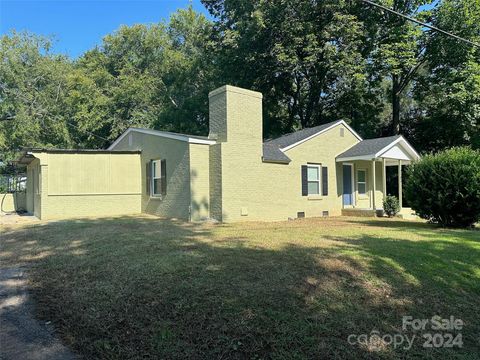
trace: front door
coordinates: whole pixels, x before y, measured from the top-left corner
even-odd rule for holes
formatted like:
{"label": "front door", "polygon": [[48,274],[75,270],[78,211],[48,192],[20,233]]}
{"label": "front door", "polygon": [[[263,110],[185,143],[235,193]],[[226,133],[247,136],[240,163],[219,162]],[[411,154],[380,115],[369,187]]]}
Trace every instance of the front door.
{"label": "front door", "polygon": [[352,165],[345,165],[344,163],[343,168],[343,205],[345,206],[349,206],[353,205],[352,181]]}

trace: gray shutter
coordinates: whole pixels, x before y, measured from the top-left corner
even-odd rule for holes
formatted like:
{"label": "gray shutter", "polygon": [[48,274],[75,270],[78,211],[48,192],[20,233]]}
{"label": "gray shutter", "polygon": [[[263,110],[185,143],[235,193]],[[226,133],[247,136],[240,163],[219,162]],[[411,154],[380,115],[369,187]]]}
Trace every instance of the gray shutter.
{"label": "gray shutter", "polygon": [[326,196],[327,194],[328,196],[328,168],[326,167],[322,167],[322,195]]}
{"label": "gray shutter", "polygon": [[302,165],[301,168],[301,172],[302,190],[302,196],[308,196],[308,169],[307,165]]}
{"label": "gray shutter", "polygon": [[161,161],[161,193],[162,195],[166,195],[167,191],[167,183],[166,178],[167,180],[166,165],[166,161],[167,160],[163,159]]}
{"label": "gray shutter", "polygon": [[146,194],[149,195],[150,195],[151,183],[151,166],[152,162],[150,161],[149,160],[146,164]]}

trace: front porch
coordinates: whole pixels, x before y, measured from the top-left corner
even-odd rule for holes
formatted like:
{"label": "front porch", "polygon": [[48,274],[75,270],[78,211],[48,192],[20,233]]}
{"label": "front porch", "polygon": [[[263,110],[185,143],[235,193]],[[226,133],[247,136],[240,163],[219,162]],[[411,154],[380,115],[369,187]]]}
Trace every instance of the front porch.
{"label": "front porch", "polygon": [[[378,209],[375,211],[372,209],[367,209],[355,208],[343,208],[341,212],[342,216],[365,217],[373,217],[382,216],[383,212],[383,209]],[[419,218],[410,207],[402,207],[400,211],[397,215],[397,217],[408,220],[420,219]]]}
{"label": "front porch", "polygon": [[374,216],[383,214],[383,201],[388,194],[392,192],[387,189],[387,168],[394,167],[397,172],[398,190],[398,197],[401,210],[400,214],[411,214],[411,210],[403,207],[403,191],[402,166],[407,165],[420,158],[418,154],[408,142],[401,135],[383,138],[364,140],[338,156],[336,160],[339,164],[340,176],[342,184],[342,215],[355,216]]}

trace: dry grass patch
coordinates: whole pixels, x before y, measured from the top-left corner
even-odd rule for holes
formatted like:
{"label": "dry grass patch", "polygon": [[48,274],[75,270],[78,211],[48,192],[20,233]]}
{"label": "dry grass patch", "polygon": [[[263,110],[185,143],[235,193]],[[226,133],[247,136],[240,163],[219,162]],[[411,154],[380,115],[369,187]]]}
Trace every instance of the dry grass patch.
{"label": "dry grass patch", "polygon": [[[194,224],[162,220],[147,216],[89,219],[4,227],[0,255],[3,266],[21,264],[28,267],[33,292],[41,317],[52,321],[65,340],[78,352],[88,358],[224,358],[232,359],[254,358],[297,359],[310,358],[473,358],[480,353],[480,231],[442,230],[424,223],[377,219],[333,218],[271,223],[251,223],[226,225]],[[403,314],[427,319],[436,314],[457,317],[467,322],[463,332],[465,347],[458,350],[425,350],[418,340],[409,352],[387,346],[352,346],[346,341],[349,334],[369,333],[373,330],[389,334],[401,332]]]}

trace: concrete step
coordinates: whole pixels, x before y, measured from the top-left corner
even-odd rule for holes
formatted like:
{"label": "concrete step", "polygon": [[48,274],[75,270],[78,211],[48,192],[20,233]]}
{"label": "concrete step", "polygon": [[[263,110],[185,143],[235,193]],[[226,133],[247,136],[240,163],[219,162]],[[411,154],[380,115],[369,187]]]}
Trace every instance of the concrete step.
{"label": "concrete step", "polygon": [[346,209],[342,209],[342,216],[346,216],[363,217],[374,217],[376,216],[376,212],[374,210],[370,209],[362,209],[348,208],[344,208]]}
{"label": "concrete step", "polygon": [[397,217],[408,220],[418,220],[421,218],[410,208],[402,208],[401,210],[397,216]]}

